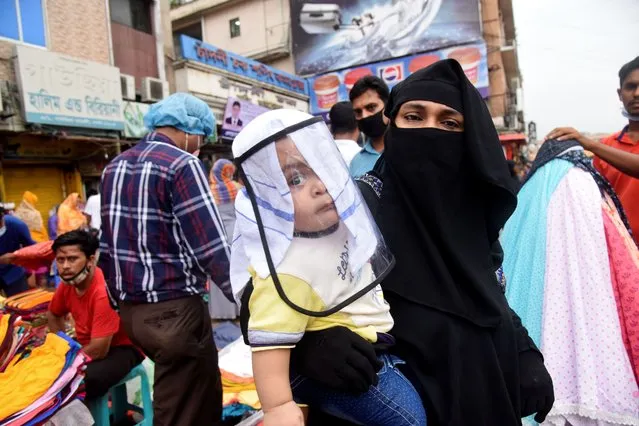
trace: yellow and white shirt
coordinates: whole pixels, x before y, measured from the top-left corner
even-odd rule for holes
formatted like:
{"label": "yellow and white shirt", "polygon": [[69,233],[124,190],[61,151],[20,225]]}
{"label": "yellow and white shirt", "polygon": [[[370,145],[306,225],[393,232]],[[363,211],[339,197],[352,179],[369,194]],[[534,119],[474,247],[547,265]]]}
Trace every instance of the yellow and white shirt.
{"label": "yellow and white shirt", "polygon": [[[343,325],[372,343],[377,342],[377,333],[388,333],[394,325],[389,306],[385,301],[379,285],[337,313],[324,317],[310,317],[298,312],[287,305],[278,294],[271,276],[262,279],[251,269],[254,289],[249,302],[249,307],[251,314],[248,327],[248,339],[253,351],[278,348],[293,348],[302,337],[305,331],[315,331]],[[313,311],[326,310],[328,306],[334,306],[352,294],[354,286],[362,287],[376,279],[369,264],[364,265],[355,277],[349,272],[349,262],[348,229],[341,222],[336,231],[329,234],[314,238],[295,236],[284,258],[277,268],[278,278],[287,297],[298,306]]]}

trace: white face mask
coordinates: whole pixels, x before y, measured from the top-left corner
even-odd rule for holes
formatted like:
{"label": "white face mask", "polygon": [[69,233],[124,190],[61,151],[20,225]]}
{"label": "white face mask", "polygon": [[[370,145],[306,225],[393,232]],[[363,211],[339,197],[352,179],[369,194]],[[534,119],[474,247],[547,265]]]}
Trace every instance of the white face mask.
{"label": "white face mask", "polygon": [[68,285],[75,286],[76,286],[86,280],[90,272],[89,268],[89,264],[87,263],[80,272],[74,276],[68,279],[67,279],[60,277],[63,283]]}
{"label": "white face mask", "polygon": [[622,107],[622,114],[623,116],[631,121],[639,122],[639,116],[635,115],[631,115],[625,108],[626,107]]}

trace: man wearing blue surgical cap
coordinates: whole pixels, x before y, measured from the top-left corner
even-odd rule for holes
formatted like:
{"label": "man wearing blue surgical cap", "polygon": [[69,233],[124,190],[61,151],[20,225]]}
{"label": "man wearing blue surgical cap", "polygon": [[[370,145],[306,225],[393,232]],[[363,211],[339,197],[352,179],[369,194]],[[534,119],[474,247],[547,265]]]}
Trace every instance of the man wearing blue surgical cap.
{"label": "man wearing blue surgical cap", "polygon": [[124,327],[132,341],[155,363],[154,406],[154,425],[199,424],[216,425],[221,422],[222,390],[208,309],[203,299],[208,278],[232,301],[229,279],[229,250],[223,227],[201,162],[192,154],[214,130],[215,120],[207,104],[189,94],[177,93],[152,106],[144,118],[145,125],[152,131],[135,146],[115,158],[104,170],[101,187],[101,206],[102,227],[100,263],[107,276],[108,290],[114,304],[119,309]]}

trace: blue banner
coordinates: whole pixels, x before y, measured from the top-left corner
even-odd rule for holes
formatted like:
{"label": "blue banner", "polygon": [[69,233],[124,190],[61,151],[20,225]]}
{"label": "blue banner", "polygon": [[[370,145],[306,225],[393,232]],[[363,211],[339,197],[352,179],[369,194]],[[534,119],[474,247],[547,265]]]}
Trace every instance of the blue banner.
{"label": "blue banner", "polygon": [[196,39],[181,34],[180,39],[180,44],[183,58],[199,62],[248,78],[264,83],[270,84],[283,89],[305,95],[308,95],[307,83],[304,79],[284,72],[269,66],[245,57],[232,53]]}

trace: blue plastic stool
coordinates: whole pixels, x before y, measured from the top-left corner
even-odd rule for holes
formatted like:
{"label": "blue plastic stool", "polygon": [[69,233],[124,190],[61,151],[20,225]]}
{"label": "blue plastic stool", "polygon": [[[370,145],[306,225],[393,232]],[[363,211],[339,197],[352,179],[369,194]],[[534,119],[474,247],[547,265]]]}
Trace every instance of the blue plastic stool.
{"label": "blue plastic stool", "polygon": [[[136,425],[141,426],[153,426],[153,410],[148,377],[142,364],[139,364],[130,371],[128,375],[117,384],[111,388],[107,394],[90,402],[90,410],[95,422],[96,426],[110,426],[110,416],[112,413],[116,424],[125,418],[127,411],[131,410],[143,415],[143,420]],[[141,388],[142,408],[128,403],[126,388],[126,382],[134,379],[140,376],[141,384]],[[109,410],[109,395],[111,395],[112,405],[111,410]]]}

